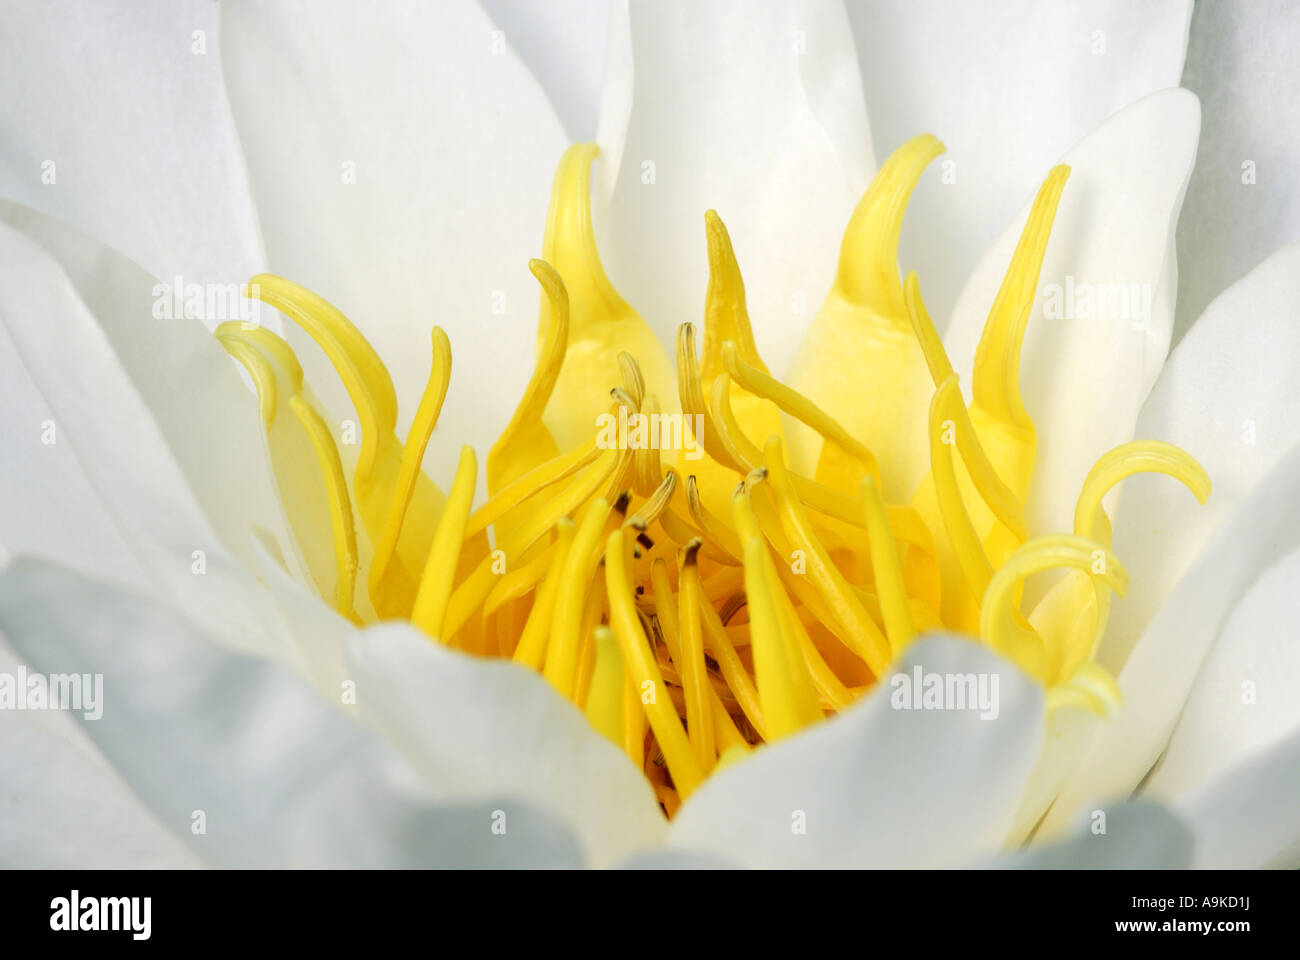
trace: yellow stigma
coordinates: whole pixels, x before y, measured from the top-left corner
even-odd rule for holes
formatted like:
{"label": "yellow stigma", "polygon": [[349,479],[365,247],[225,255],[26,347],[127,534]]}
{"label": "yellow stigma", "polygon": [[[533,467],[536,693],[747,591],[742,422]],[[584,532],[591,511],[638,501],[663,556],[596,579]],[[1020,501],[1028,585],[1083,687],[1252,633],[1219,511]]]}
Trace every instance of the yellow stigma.
{"label": "yellow stigma", "polygon": [[[253,278],[259,296],[305,330],[330,358],[358,413],[362,445],[349,477],[327,415],[286,342],[264,330],[225,323],[216,335],[255,383],[271,461],[304,568],[319,596],[356,624],[406,618],[436,642],[476,655],[506,658],[537,672],[643,771],[668,816],[717,768],[848,707],[878,682],[918,635],[937,628],[966,633],[994,649],[1046,688],[1048,710],[1079,709],[1106,716],[1120,705],[1116,681],[1093,660],[1108,619],[1111,593],[1128,589],[1101,500],[1120,480],[1139,472],[1161,472],[1181,481],[1204,503],[1211,481],[1187,453],[1154,439],[1125,444],[1099,459],[1079,493],[1073,531],[1029,530],[1025,510],[1036,454],[1036,430],[1019,392],[1021,348],[1067,167],[1052,169],[1038,194],[979,343],[967,405],[913,273],[900,278],[896,250],[908,198],[942,144],[926,135],[903,145],[882,168],[848,222],[835,282],[786,383],[774,377],[754,346],[741,271],[727,230],[715,211],[704,214],[709,275],[701,338],[692,322],[680,326],[674,362],[605,274],[596,251],[588,192],[594,145],[573,146],[558,164],[542,256],[529,265],[542,290],[535,370],[506,429],[486,453],[487,502],[473,506],[479,457],[467,446],[445,496],[420,467],[451,383],[451,343],[434,327],[429,379],[404,442],[395,435],[397,399],[383,362],[352,322],[319,296],[277,276]],[[1021,609],[1024,579],[1051,570],[1058,578],[1034,609]]]}

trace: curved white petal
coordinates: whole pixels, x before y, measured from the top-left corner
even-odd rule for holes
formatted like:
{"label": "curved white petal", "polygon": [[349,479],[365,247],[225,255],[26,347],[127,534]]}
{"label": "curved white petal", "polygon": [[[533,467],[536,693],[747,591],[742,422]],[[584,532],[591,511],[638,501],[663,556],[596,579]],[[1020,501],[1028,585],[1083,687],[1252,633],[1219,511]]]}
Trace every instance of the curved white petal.
{"label": "curved white petal", "polygon": [[980,865],[999,869],[1102,869],[1106,870],[1141,869],[1182,870],[1192,866],[1195,841],[1191,825],[1174,811],[1150,801],[1138,801],[1088,812],[1070,836],[1054,842],[1037,845]]}
{"label": "curved white petal", "polygon": [[[291,552],[292,542],[277,496],[264,451],[265,441],[255,401],[241,380],[230,357],[202,324],[182,316],[157,317],[154,313],[163,284],[120,254],[62,224],[28,208],[0,201],[0,220],[27,235],[58,263],[85,305],[121,369],[149,409],[192,492],[226,548],[246,564],[253,560],[247,539],[254,528],[275,530],[281,551]],[[92,341],[95,335],[65,320],[63,327],[21,334],[23,345],[55,355]],[[26,326],[36,320],[18,315],[14,322]]]}
{"label": "curved white petal", "polygon": [[1217,298],[1174,351],[1142,410],[1136,432],[1139,437],[1165,440],[1185,448],[1205,467],[1214,487],[1207,504],[1201,505],[1165,477],[1140,477],[1126,482],[1115,520],[1114,550],[1130,574],[1129,596],[1115,602],[1099,658],[1111,670],[1118,670],[1158,609],[1211,537],[1219,530],[1253,488],[1300,439],[1300,393],[1295,386],[1295,371],[1300,368],[1300,247],[1300,243],[1279,251]]}
{"label": "curved white petal", "polygon": [[[23,281],[0,283],[0,318],[66,442],[147,574],[195,620],[231,643],[281,656],[286,642],[272,604],[238,558],[252,559],[249,542],[255,517],[271,525],[276,504],[264,473],[259,479],[254,468],[265,465],[254,398],[244,389],[218,346],[195,321],[171,321],[148,337],[148,291],[137,287],[148,279],[127,271],[119,259],[70,259],[74,275],[94,286],[82,286],[102,310],[103,322],[97,321],[64,270],[31,239],[0,222],[0,259],[6,275]],[[212,457],[212,443],[222,444],[221,457]],[[108,262],[112,270],[95,273]]]}
{"label": "curved white petal", "polygon": [[840,5],[805,1],[758,5],[730,0],[675,0],[667,3],[630,3],[630,11],[616,9],[600,128],[601,162],[594,206],[604,263],[615,285],[673,353],[676,330],[682,322],[702,323],[708,272],[703,214],[713,207],[727,224],[741,268],[758,350],[776,374],[782,373],[832,282],[843,230],[874,169],[871,142],[848,22]]}
{"label": "curved white petal", "polygon": [[617,748],[598,733],[536,673],[513,663],[481,659],[442,647],[407,624],[387,624],[352,635],[345,646],[360,713],[394,741],[443,801],[460,802],[501,795],[514,796],[567,823],[580,837],[588,857],[596,866],[607,866],[632,853],[656,846],[662,839],[666,825],[648,782]]}
{"label": "curved white petal", "polygon": [[[388,743],[277,666],[224,651],[162,605],[36,562],[19,560],[0,579],[0,625],[24,657],[43,673],[79,672],[103,675],[103,716],[83,721],[82,727],[133,790],[197,857],[217,866],[372,866],[378,851],[406,850],[398,865],[442,865],[444,852],[434,840],[466,826],[465,809],[444,811]],[[491,857],[494,808],[504,811],[506,827],[519,826],[515,841],[502,842],[526,861],[566,865],[577,861],[554,819],[504,798],[477,817],[479,834],[448,854],[456,866],[475,849]],[[530,839],[538,848],[531,853],[523,845]]]}
{"label": "curved white petal", "polygon": [[[0,867],[15,869],[187,868],[200,863],[129,790],[70,716],[62,712],[6,709],[0,727],[0,764],[4,769],[0,794],[6,815],[0,818]],[[15,683],[35,672],[0,639],[0,675]]]}
{"label": "curved white petal", "polygon": [[1134,789],[1165,749],[1199,669],[1231,610],[1266,570],[1300,546],[1300,449],[1297,445],[1244,500],[1188,570],[1151,623],[1117,678],[1125,700],[1123,710],[1100,728],[1085,757],[1048,814],[1045,827],[1053,831],[1093,798],[1123,797]]}
{"label": "curved white petal", "polygon": [[941,329],[964,283],[1001,228],[1034,192],[1054,160],[1115,112],[1156,90],[1178,86],[1187,44],[1191,0],[1172,0],[1135,4],[1122,0],[1097,0],[1087,3],[1036,3],[1031,0],[979,0],[957,3],[940,0],[848,0],[873,137],[885,150],[919,133],[932,132],[950,148],[938,162],[944,175],[935,183],[923,183],[911,200],[903,231],[903,262],[919,271],[929,307]]}
{"label": "curved white petal", "polygon": [[0,322],[0,410],[0,444],[16,467],[0,470],[0,566],[11,554],[35,553],[88,573],[101,570],[123,584],[143,585],[149,581],[121,532],[105,510],[102,501],[68,443],[60,441],[59,425],[48,402],[29,372],[4,323]]}
{"label": "curved white petal", "polygon": [[318,595],[314,589],[290,576],[277,558],[272,540],[262,532],[254,536],[253,548],[257,559],[257,571],[283,618],[297,655],[290,664],[312,682],[323,695],[330,699],[338,698],[350,678],[344,656],[344,642],[357,629]]}
{"label": "curved white petal", "polygon": [[[1172,324],[1175,272],[1171,238],[1194,155],[1200,113],[1195,97],[1183,90],[1156,92],[1113,116],[1062,158],[1073,169],[1062,196],[1039,279],[1039,293],[1030,316],[1022,350],[1020,380],[1024,404],[1037,429],[1038,454],[1027,510],[1033,533],[1071,531],[1075,503],[1088,470],[1100,455],[1131,438],[1139,411],[1166,358]],[[961,293],[945,340],[953,365],[968,390],[977,343],[1028,214],[1028,206],[986,255]]]}
{"label": "curved white petal", "polygon": [[481,0],[482,5],[503,34],[505,40],[539,81],[572,141],[590,140],[595,135],[610,17],[610,0],[552,0],[542,5],[529,0]]}
{"label": "curved white petal", "polygon": [[979,710],[906,710],[893,707],[898,690],[893,679],[852,709],[786,741],[757,750],[753,756],[715,773],[679,810],[668,833],[671,846],[718,855],[754,867],[932,867],[958,864],[1002,843],[1043,738],[1043,701],[1040,689],[1006,661],[965,637],[931,636],[910,647],[898,665],[900,683],[919,668],[924,675],[961,676],[996,679],[996,714],[984,718]]}
{"label": "curved white petal", "polygon": [[110,0],[89,7],[74,0],[8,0],[0,10],[0,194],[68,222],[123,252],[169,284],[177,275],[194,282],[241,283],[262,268],[261,243],[242,157],[224,93],[218,42],[218,6],[204,0]]}
{"label": "curved white petal", "polygon": [[1250,3],[1198,3],[1193,16],[1182,84],[1202,98],[1204,117],[1196,169],[1191,177],[1177,239],[1182,271],[1179,284],[1177,337],[1184,333],[1219,292],[1245,274],[1280,245],[1300,241],[1300,195],[1293,172],[1300,166],[1300,130],[1295,121],[1295,105],[1300,89],[1294,51],[1300,46],[1300,7],[1282,0]]}
{"label": "curved white petal", "polygon": [[1300,733],[1293,732],[1275,745],[1249,755],[1217,777],[1176,802],[1176,808],[1187,820],[1195,832],[1196,846],[1193,867],[1207,869],[1300,868],[1300,739]]}
{"label": "curved white petal", "polygon": [[1296,641],[1295,626],[1300,620],[1300,553],[1295,551],[1267,570],[1233,609],[1200,670],[1164,756],[1142,791],[1163,798],[1176,798],[1225,773],[1235,762],[1273,745],[1300,728],[1300,644]]}
{"label": "curved white petal", "polygon": [[[223,53],[230,97],[247,154],[272,271],[313,289],[347,314],[371,341],[392,374],[399,402],[399,431],[410,422],[427,380],[431,361],[430,329],[439,324],[450,336],[454,358],[450,390],[425,463],[435,480],[449,480],[461,445],[472,442],[482,451],[508,422],[532,368],[539,293],[527,261],[540,252],[552,176],[566,143],[558,121],[538,86],[476,3],[315,3],[280,0],[273,4],[223,3]],[[311,386],[339,417],[351,408],[334,372],[313,347],[300,351]]]}

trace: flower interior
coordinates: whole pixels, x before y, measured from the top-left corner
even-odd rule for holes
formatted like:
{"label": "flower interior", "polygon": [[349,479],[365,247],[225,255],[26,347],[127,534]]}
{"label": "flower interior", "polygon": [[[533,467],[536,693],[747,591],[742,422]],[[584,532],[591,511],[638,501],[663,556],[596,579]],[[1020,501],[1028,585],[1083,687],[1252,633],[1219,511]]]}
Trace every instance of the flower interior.
{"label": "flower interior", "polygon": [[[1052,224],[1070,169],[1059,165],[1043,181],[982,333],[966,399],[924,304],[915,272],[900,280],[896,253],[906,204],[923,170],[945,148],[928,134],[902,145],[881,168],[847,224],[835,280],[787,384],[774,378],[755,348],[741,274],[727,230],[713,210],[705,216],[710,271],[702,335],[688,322],[677,331],[675,372],[656,336],[612,285],[599,260],[591,222],[590,173],[597,148],[579,144],[566,151],[556,174],[541,258],[529,264],[543,291],[535,368],[511,421],[486,455],[487,501],[473,509],[479,459],[467,445],[446,495],[422,471],[421,462],[448,390],[452,358],[446,333],[433,328],[429,379],[404,442],[396,436],[397,398],[382,359],[344,314],[307,289],[274,275],[256,276],[249,290],[301,327],[328,356],[356,408],[360,446],[341,448],[288,343],[266,329],[234,321],[216,334],[255,382],[272,465],[302,561],[323,599],[353,623],[407,619],[438,643],[476,655],[511,659],[538,672],[644,772],[668,816],[716,769],[844,709],[872,689],[919,634],[937,629],[963,633],[994,649],[1044,686],[1049,712],[1068,705],[1106,715],[1120,703],[1116,680],[1094,661],[1113,593],[1125,594],[1127,573],[1114,555],[1103,496],[1137,472],[1164,472],[1205,502],[1210,478],[1186,452],[1155,439],[1126,443],[1103,456],[1086,476],[1070,531],[1031,537],[1025,512],[1036,456],[1036,431],[1019,394],[1021,348]],[[1029,612],[1021,608],[1025,578],[1051,569],[1058,577]]]}

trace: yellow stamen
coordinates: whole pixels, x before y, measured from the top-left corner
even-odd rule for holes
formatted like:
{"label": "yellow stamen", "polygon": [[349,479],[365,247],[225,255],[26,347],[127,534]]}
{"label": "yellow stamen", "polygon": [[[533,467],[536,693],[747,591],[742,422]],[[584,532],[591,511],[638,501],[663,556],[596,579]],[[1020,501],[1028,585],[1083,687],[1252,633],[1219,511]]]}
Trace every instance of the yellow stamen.
{"label": "yellow stamen", "polygon": [[618,640],[628,675],[633,681],[650,725],[662,750],[678,791],[683,798],[690,795],[704,776],[669,698],[662,676],[649,650],[635,610],[632,585],[628,567],[626,530],[611,533],[606,542],[606,574],[612,628]]}
{"label": "yellow stamen", "polygon": [[597,498],[588,508],[561,570],[552,628],[543,675],[562,696],[573,700],[581,637],[580,626],[588,579],[599,558],[597,551],[602,543],[605,525],[610,513],[610,505],[602,498]]}
{"label": "yellow stamen", "polygon": [[[702,770],[707,774],[714,765],[716,754],[713,718],[708,693],[711,688],[707,682],[703,638],[699,609],[701,602],[698,578],[682,577],[678,594],[681,649],[681,673],[686,700],[687,723],[690,742],[694,748]],[[682,567],[696,565],[699,542],[695,541],[687,546],[682,558]]]}
{"label": "yellow stamen", "polygon": [[610,628],[601,625],[595,629],[595,664],[587,696],[585,713],[594,728],[612,742],[616,744],[622,744],[623,726],[622,710],[624,682],[624,668],[618,642]]}
{"label": "yellow stamen", "polygon": [[290,399],[291,408],[313,441],[329,495],[331,527],[333,531],[338,577],[335,595],[335,609],[350,620],[357,620],[353,599],[358,555],[351,506],[341,462],[328,427],[312,407],[298,395]]}
{"label": "yellow stamen", "polygon": [[443,633],[444,621],[464,538],[464,533],[470,510],[476,479],[476,458],[472,448],[466,445],[463,449],[446,507],[436,529],[411,616],[412,622],[437,640],[445,640]]}
{"label": "yellow stamen", "polygon": [[554,562],[550,572],[542,582],[535,599],[534,606],[523,631],[513,657],[515,662],[525,664],[540,672],[544,666],[554,609],[562,579],[560,572],[566,563],[576,529],[572,521],[567,518],[563,518],[556,523],[557,540],[555,545]]}
{"label": "yellow stamen", "polygon": [[432,330],[432,359],[429,378],[403,449],[398,476],[392,490],[384,533],[375,552],[371,567],[369,589],[376,612],[382,617],[406,617],[410,612],[414,597],[409,579],[404,582],[389,575],[392,560],[421,470],[422,461],[432,432],[438,420],[450,381],[451,367],[450,344],[445,333],[436,326]]}
{"label": "yellow stamen", "polygon": [[985,596],[981,614],[980,635],[988,643],[1040,682],[1044,681],[1047,659],[1043,640],[1014,608],[1014,598],[1021,582],[1034,573],[1058,567],[1071,567],[1088,572],[1106,582],[1122,597],[1127,590],[1127,573],[1110,551],[1094,541],[1071,535],[1059,535],[1034,539],[1018,550],[992,578]]}
{"label": "yellow stamen", "polygon": [[874,477],[865,476],[861,484],[864,512],[870,543],[871,553],[887,635],[893,657],[899,656],[913,640],[916,632],[908,605],[903,573],[896,545],[889,531],[887,515]]}

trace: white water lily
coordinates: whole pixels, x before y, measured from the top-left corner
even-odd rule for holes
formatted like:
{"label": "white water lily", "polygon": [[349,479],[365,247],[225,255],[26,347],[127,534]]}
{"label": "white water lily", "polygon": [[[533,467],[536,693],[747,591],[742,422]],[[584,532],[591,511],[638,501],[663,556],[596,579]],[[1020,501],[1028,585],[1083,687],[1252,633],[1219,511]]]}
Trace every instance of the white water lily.
{"label": "white water lily", "polygon": [[[156,10],[6,5],[4,151],[0,183],[2,439],[0,630],[12,645],[0,674],[102,674],[104,714],[3,710],[0,862],[17,865],[965,865],[1035,842],[1008,864],[1293,865],[1300,840],[1300,719],[1291,696],[1300,660],[1286,633],[1296,607],[1300,247],[1283,248],[1212,302],[1165,361],[1175,326],[1174,232],[1196,152],[1201,112],[1180,82],[1191,5],[1052,7],[1022,26],[989,9],[805,2],[613,5],[595,151],[574,146],[510,40],[478,5],[172,3]],[[583,453],[614,386],[620,411],[683,410],[706,417],[704,460]],[[285,314],[259,329],[156,317],[160,283],[244,284]],[[996,710],[900,710],[884,685],[913,674],[998,678]],[[1064,558],[1088,571],[1056,582],[1020,579]],[[581,499],[532,499],[573,468]],[[1083,302],[1137,290],[1122,317]],[[946,138],[952,164],[919,179],[942,148],[924,129]],[[749,609],[729,626],[715,611],[740,595]],[[627,676],[671,697],[627,697]],[[949,372],[975,393],[968,412]],[[784,570],[796,548],[812,572]],[[700,357],[683,322],[705,331]],[[1093,828],[1054,846],[1081,819]]]}

